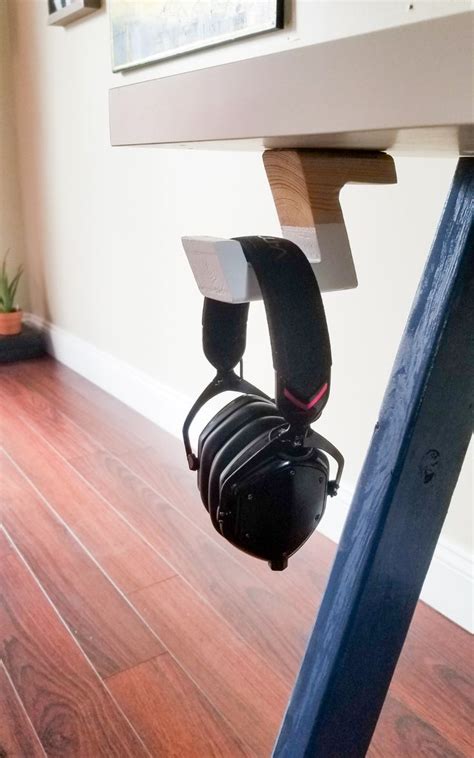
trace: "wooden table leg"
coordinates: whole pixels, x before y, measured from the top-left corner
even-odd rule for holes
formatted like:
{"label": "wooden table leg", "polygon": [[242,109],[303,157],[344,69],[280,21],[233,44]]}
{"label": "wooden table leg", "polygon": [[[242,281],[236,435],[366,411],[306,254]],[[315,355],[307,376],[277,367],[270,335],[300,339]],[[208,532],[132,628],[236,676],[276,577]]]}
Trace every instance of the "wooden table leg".
{"label": "wooden table leg", "polygon": [[474,347],[473,227],[474,159],[464,158],[459,161],[454,180],[403,337],[326,590],[274,751],[276,758],[355,758],[366,755],[443,523],[471,436]]}

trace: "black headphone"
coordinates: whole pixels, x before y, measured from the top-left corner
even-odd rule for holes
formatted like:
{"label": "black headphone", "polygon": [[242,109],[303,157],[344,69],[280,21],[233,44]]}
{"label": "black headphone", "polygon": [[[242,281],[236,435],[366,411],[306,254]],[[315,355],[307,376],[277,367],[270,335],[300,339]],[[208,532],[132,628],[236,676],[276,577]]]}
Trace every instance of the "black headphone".
{"label": "black headphone", "polygon": [[[291,241],[269,237],[237,237],[247,261],[253,268],[263,297],[270,334],[276,381],[275,401],[242,377],[242,357],[245,349],[248,303],[231,304],[205,298],[202,318],[204,354],[218,373],[198,398],[189,413],[183,427],[183,439],[190,469],[198,471],[198,489],[216,530],[235,546],[249,554],[268,561],[273,570],[285,569],[289,558],[311,535],[324,513],[327,495],[336,495],[344,463],[343,457],[333,445],[309,427],[320,416],[329,396],[331,360],[330,342],[321,295],[311,265],[302,251]],[[243,394],[218,412],[200,434],[197,457],[192,451],[189,436],[190,425],[199,410],[211,398],[229,389]],[[325,452],[334,457],[338,467],[335,479],[329,482],[329,464]],[[233,370],[239,362],[241,368],[239,377]]]}

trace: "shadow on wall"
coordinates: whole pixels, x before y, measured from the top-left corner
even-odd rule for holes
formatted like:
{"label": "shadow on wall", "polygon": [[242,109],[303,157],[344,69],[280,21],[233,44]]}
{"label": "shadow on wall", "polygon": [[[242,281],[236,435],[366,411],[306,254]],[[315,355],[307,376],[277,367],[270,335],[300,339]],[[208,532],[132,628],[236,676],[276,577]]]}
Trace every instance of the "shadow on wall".
{"label": "shadow on wall", "polygon": [[[50,318],[45,267],[48,242],[48,211],[46,203],[47,171],[47,136],[42,119],[41,98],[41,84],[42,78],[41,59],[33,29],[29,36],[28,51],[26,56],[20,45],[18,16],[21,5],[13,0],[7,0],[7,18],[9,43],[9,60],[5,61],[7,71],[12,80],[18,81],[18,74],[21,68],[22,80],[27,83],[27,93],[15,87],[13,116],[18,148],[18,168],[21,202],[23,211],[25,250],[25,264],[28,280],[29,300],[31,310],[49,320]],[[45,24],[46,22],[47,4],[45,3]]]}
{"label": "shadow on wall", "polygon": [[[15,271],[24,260],[24,240],[18,171],[17,153],[12,74],[8,22],[8,8],[6,3],[0,3],[0,262],[4,257],[5,253],[9,250],[8,265],[10,272]],[[28,305],[26,282],[23,277],[15,304]]]}

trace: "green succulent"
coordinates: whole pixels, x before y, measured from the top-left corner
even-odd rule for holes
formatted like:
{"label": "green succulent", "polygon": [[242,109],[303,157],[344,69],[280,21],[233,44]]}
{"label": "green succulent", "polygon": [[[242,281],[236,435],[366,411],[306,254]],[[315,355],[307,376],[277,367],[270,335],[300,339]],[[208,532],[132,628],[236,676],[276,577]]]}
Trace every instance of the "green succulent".
{"label": "green succulent", "polygon": [[6,268],[7,259],[10,251],[8,250],[5,255],[0,273],[0,313],[9,313],[16,310],[14,303],[19,281],[23,273],[23,268],[20,264],[16,273],[10,281]]}

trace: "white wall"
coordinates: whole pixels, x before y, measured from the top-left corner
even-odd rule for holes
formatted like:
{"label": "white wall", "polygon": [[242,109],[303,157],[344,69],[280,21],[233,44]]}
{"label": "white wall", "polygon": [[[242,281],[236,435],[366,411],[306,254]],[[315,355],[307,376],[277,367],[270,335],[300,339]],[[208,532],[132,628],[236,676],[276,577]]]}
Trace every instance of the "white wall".
{"label": "white wall", "polygon": [[[179,242],[182,234],[229,236],[257,233],[280,234],[260,155],[251,153],[211,152],[109,147],[107,98],[109,87],[138,80],[333,36],[341,23],[346,34],[412,19],[405,2],[385,3],[299,2],[286,31],[186,57],[124,75],[111,73],[107,14],[102,11],[65,29],[46,27],[46,0],[17,0],[10,5],[17,119],[32,309],[56,325],[187,396],[195,396],[212,374],[200,350],[200,299]],[[360,283],[358,290],[325,295],[334,359],[332,400],[319,427],[344,451],[347,462],[345,484],[354,485],[366,450],[401,333],[454,170],[454,159],[397,159],[399,185],[383,187],[347,187],[341,196]],[[472,522],[470,512],[472,463],[465,465],[444,529],[444,538],[460,551],[472,552]],[[247,360],[247,376],[271,391],[273,377],[262,305],[253,306]],[[417,17],[467,8],[469,2],[414,3]]]}
{"label": "white wall", "polygon": [[[0,263],[8,249],[10,249],[8,261],[9,270],[12,275],[19,264],[23,262],[24,256],[24,242],[21,210],[20,187],[18,175],[17,152],[13,90],[12,66],[7,9],[7,4],[0,0]],[[26,277],[22,278],[17,294],[17,303],[25,309],[28,305]]]}

